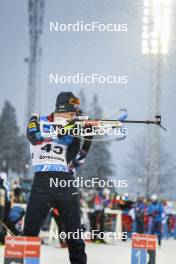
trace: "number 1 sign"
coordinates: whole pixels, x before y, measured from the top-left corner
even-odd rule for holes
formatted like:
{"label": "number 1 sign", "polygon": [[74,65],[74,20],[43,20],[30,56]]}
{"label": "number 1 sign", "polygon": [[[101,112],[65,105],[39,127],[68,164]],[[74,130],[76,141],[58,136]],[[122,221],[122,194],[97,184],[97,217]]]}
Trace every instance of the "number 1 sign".
{"label": "number 1 sign", "polygon": [[132,249],[131,264],[155,264],[156,248],[156,237],[155,235],[141,234],[133,234],[132,239]]}

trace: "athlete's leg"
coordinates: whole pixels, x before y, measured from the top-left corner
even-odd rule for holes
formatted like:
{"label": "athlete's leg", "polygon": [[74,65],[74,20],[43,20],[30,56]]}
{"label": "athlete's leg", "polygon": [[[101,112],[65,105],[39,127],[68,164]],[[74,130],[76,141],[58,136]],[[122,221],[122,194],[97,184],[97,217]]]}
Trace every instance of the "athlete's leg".
{"label": "athlete's leg", "polygon": [[50,194],[37,192],[36,191],[31,193],[29,199],[25,216],[24,230],[23,233],[24,236],[38,236],[40,229],[43,223],[43,221],[46,217],[50,209],[50,196],[48,195]]}
{"label": "athlete's leg", "polygon": [[[68,201],[58,201],[55,206],[58,208],[62,218],[66,234],[68,234],[68,232],[74,232],[78,231],[78,233],[81,229],[80,216],[80,204],[79,197],[80,196],[76,195],[72,197],[72,200]],[[85,245],[84,241],[80,238],[78,239],[74,239],[71,235],[70,239],[67,239],[67,242],[69,251],[69,255],[71,264],[86,264],[87,262],[87,257],[85,251]]]}

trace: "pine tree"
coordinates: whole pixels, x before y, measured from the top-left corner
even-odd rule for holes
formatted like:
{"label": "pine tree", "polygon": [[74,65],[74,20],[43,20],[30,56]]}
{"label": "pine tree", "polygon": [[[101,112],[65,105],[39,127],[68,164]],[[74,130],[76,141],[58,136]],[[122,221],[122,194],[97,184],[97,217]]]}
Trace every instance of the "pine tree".
{"label": "pine tree", "polygon": [[0,130],[0,166],[1,170],[4,170],[7,174],[9,170],[10,169],[14,170],[15,166],[16,158],[16,150],[17,152],[16,146],[19,130],[17,123],[14,107],[7,101],[5,101],[5,103],[0,120],[1,129]]}
{"label": "pine tree", "polygon": [[24,162],[28,164],[28,156],[26,150],[25,152],[26,144],[24,137],[25,136],[19,135],[19,128],[17,124],[15,109],[10,103],[9,101],[5,101],[5,102],[0,119],[0,171],[4,171],[8,174],[10,169],[11,170],[18,173],[23,172],[24,168]]}

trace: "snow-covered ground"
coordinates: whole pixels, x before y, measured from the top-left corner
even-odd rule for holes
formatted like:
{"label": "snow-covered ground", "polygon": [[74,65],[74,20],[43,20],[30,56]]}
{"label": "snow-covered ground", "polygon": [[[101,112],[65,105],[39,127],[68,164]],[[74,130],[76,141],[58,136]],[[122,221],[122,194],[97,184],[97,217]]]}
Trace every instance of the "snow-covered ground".
{"label": "snow-covered ground", "polygon": [[[88,257],[88,264],[126,264],[130,264],[131,258],[131,242],[120,242],[116,245],[104,245],[87,244],[86,249]],[[47,263],[56,264],[69,264],[67,249],[61,249],[57,247],[59,246],[54,245],[52,246],[42,245],[41,258],[41,264],[49,264]],[[157,257],[156,264],[172,264],[176,263],[176,240],[164,240],[162,247],[157,249]],[[0,264],[3,264],[3,246],[0,249]]]}

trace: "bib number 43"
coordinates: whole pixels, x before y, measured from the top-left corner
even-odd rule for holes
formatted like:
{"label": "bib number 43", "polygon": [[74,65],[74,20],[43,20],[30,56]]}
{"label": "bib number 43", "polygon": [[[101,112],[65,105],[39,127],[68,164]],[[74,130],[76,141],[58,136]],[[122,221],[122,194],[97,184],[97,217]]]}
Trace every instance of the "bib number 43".
{"label": "bib number 43", "polygon": [[63,148],[59,146],[56,146],[52,147],[52,144],[47,143],[49,144],[47,144],[43,147],[40,149],[46,151],[48,154],[50,151],[54,152],[54,153],[59,155],[63,153]]}

